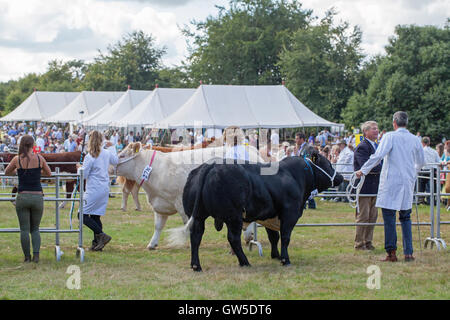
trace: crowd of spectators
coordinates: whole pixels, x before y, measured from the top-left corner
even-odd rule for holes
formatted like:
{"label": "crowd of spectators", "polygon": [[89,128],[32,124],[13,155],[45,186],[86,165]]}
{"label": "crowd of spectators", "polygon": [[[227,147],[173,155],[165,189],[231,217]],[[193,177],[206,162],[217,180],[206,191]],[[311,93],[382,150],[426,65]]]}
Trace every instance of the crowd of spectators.
{"label": "crowd of spectators", "polygon": [[[17,152],[21,137],[27,134],[32,136],[35,140],[37,150],[42,153],[53,153],[81,151],[84,137],[86,143],[89,136],[85,135],[86,130],[83,126],[79,126],[71,132],[68,125],[63,127],[55,124],[38,123],[32,124],[28,124],[25,122],[6,122],[0,124],[0,152]],[[123,134],[118,130],[105,130],[103,133],[107,136],[119,153],[128,143],[140,141],[146,144],[154,144],[150,133],[143,138],[139,132],[135,135],[132,130],[128,134]]]}

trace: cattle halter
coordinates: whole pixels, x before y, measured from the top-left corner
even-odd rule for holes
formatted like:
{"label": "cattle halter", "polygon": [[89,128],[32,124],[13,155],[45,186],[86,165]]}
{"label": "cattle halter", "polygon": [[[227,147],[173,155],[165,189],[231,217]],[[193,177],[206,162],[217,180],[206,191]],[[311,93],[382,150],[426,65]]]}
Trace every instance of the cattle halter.
{"label": "cattle halter", "polygon": [[117,172],[118,166],[131,160],[135,158],[140,154],[138,153],[136,154],[135,155],[128,158],[122,161],[119,161],[115,167],[114,166],[115,171],[115,175],[117,176]]}
{"label": "cattle halter", "polygon": [[327,172],[317,165],[311,160],[308,158],[306,157],[303,159],[307,160],[318,169],[324,173],[331,181],[331,187],[334,187],[334,178],[336,177],[337,171],[338,170],[334,169],[334,173],[333,176],[330,176]]}

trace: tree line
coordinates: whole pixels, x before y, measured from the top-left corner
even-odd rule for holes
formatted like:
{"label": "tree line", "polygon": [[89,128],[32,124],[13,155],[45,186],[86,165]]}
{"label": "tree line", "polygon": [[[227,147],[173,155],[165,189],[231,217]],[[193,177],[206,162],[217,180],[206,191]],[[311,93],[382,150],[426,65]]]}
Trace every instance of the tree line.
{"label": "tree line", "polygon": [[207,84],[262,85],[276,85],[284,83],[289,90],[311,110],[330,121],[343,123],[350,129],[369,119],[378,121],[381,128],[390,130],[394,111],[405,110],[410,116],[410,129],[428,135],[435,142],[439,142],[443,137],[450,138],[450,85],[449,81],[450,69],[450,41],[449,18],[443,28],[432,26],[398,25],[389,40],[385,54],[371,57],[364,53],[361,47],[362,32],[358,26],[352,26],[347,22],[336,22],[336,10],[330,9],[321,20],[314,16],[312,10],[304,8],[300,1],[274,0],[230,0],[228,7],[217,7],[217,15],[208,17],[205,21],[193,21],[181,29],[188,45],[188,57],[177,66],[166,67],[161,60],[166,53],[166,47],[157,47],[153,36],[138,30],[125,35],[117,42],[108,46],[105,52],[99,51],[93,62],[88,63],[81,60],[64,61],[52,60],[43,74],[30,73],[19,79],[0,83],[0,110],[3,115],[13,110],[36,88],[41,91],[53,91],[110,90],[123,91],[127,88],[153,90],[157,84],[161,87],[197,87],[200,82]]}

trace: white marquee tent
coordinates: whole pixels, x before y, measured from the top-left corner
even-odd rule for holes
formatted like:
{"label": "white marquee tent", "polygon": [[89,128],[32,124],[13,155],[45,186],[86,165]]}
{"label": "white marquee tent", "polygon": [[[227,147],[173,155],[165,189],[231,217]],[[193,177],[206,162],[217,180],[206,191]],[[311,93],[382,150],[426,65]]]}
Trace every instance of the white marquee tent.
{"label": "white marquee tent", "polygon": [[[82,91],[78,96],[61,111],[43,120],[49,122],[65,123],[67,122],[76,121],[78,122],[88,117],[93,114],[99,110],[108,102],[112,104],[116,102],[125,92],[118,92],[112,91],[108,92],[104,91]],[[80,114],[81,111],[84,114]]]}
{"label": "white marquee tent", "polygon": [[41,121],[57,113],[74,100],[80,93],[78,92],[57,92],[35,91],[15,109],[4,117],[0,118],[0,121]]}
{"label": "white marquee tent", "polygon": [[95,119],[101,114],[112,107],[111,103],[108,101],[107,103],[96,112],[89,116],[85,118],[84,119],[81,123],[86,126],[96,126],[97,124],[96,120]]}
{"label": "white marquee tent", "polygon": [[153,124],[162,120],[180,108],[194,93],[196,89],[163,88],[162,88],[157,88],[138,105],[133,110],[133,111],[118,121],[110,123],[114,126],[123,127],[133,126],[140,127]]}
{"label": "white marquee tent", "polygon": [[313,127],[319,126],[326,127],[343,126],[338,124],[328,121],[317,115],[305,106],[284,86],[249,86],[215,85],[201,85],[187,102],[171,115],[155,124],[147,127],[162,128],[192,128],[196,127],[209,128],[224,128],[234,125],[243,129],[252,128],[280,128]]}
{"label": "white marquee tent", "polygon": [[88,126],[107,126],[128,114],[153,91],[139,90],[128,90],[114,103],[108,103],[97,112],[91,116],[85,119],[82,123]]}

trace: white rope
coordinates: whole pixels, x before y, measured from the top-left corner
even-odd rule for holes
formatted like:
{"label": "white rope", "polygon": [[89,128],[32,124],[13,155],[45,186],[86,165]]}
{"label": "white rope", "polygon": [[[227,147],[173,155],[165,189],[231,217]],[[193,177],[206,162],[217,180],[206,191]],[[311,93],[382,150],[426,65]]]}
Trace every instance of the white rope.
{"label": "white rope", "polygon": [[[356,186],[355,184],[357,179],[356,173],[353,173],[350,179],[350,181],[346,189],[346,196],[348,200],[350,205],[352,208],[356,208],[356,209],[359,214],[359,197],[360,191],[363,185],[365,180],[365,176],[363,174],[360,179],[360,180]],[[351,197],[353,196],[352,192],[354,188],[356,191],[354,195],[355,200]]]}
{"label": "white rope", "polygon": [[305,161],[308,160],[308,162],[315,166],[318,169],[324,173],[330,180],[332,185],[331,187],[334,187],[334,178],[335,178],[337,174],[337,170],[335,169],[334,168],[334,172],[333,176],[330,176],[327,172],[317,165],[310,159],[306,157],[305,156]]}

